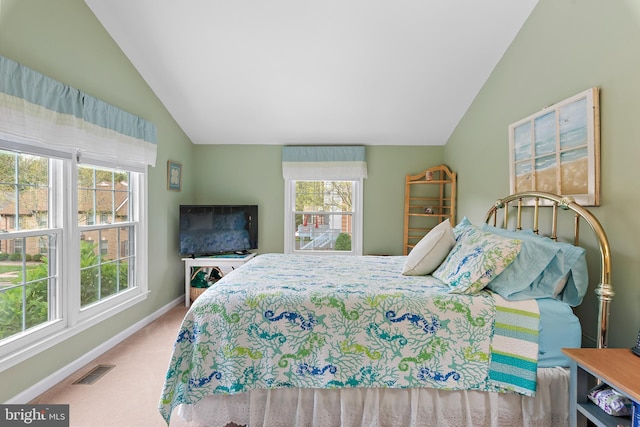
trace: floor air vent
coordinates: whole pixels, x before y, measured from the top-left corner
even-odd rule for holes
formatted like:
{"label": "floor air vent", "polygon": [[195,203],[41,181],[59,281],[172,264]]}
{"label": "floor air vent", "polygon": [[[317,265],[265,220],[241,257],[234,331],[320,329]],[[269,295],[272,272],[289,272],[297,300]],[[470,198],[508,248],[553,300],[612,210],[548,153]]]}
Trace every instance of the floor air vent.
{"label": "floor air vent", "polygon": [[89,372],[79,379],[72,384],[78,384],[89,385],[94,383],[108,372],[116,366],[114,365],[98,365]]}

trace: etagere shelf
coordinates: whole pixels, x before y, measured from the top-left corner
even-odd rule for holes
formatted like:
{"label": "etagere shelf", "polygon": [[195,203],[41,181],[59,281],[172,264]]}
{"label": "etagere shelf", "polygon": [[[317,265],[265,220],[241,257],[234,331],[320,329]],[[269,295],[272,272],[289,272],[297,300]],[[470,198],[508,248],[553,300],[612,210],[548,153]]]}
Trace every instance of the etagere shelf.
{"label": "etagere shelf", "polygon": [[446,165],[439,165],[427,169],[416,175],[407,175],[405,189],[404,226],[404,233],[403,254],[407,255],[411,250],[430,230],[441,222],[448,219],[454,227],[455,223],[456,203],[456,173],[451,171]]}

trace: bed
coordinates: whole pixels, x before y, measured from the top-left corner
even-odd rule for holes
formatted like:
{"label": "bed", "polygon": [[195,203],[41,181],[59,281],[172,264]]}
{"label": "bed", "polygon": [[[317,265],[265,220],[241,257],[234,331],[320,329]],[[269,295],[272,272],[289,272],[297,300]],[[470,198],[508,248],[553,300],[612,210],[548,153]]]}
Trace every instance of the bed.
{"label": "bed", "polygon": [[[466,218],[453,227],[447,221],[434,228],[407,256],[321,256],[262,254],[226,276],[196,300],[183,320],[176,342],[158,407],[168,425],[175,414],[198,425],[298,426],[495,426],[510,425],[541,426],[568,425],[569,372],[560,348],[581,346],[581,325],[571,308],[581,304],[588,286],[586,249],[579,247],[581,224],[586,223],[593,234],[600,262],[600,280],[595,289],[598,300],[597,346],[605,348],[611,297],[609,244],[600,223],[589,211],[565,198],[548,193],[534,192],[511,195],[494,203],[481,226],[472,224]],[[572,243],[561,241],[558,224],[565,225],[564,211],[573,217]],[[539,230],[542,223],[550,225],[548,231]]]}

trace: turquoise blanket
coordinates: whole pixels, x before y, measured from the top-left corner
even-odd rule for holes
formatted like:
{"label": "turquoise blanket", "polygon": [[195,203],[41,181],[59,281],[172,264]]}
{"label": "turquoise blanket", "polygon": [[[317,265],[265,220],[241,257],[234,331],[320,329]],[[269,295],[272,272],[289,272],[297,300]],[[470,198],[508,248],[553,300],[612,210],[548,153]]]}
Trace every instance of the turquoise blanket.
{"label": "turquoise blanket", "polygon": [[538,317],[536,301],[510,303],[485,290],[473,296],[447,293],[447,286],[431,276],[402,276],[401,272],[405,257],[387,257],[319,256],[268,254],[257,257],[217,282],[196,300],[185,317],[176,340],[160,402],[160,412],[168,423],[173,409],[180,404],[194,404],[207,395],[240,393],[257,388],[299,387],[304,388],[381,387],[399,388],[426,387],[453,390],[511,391],[534,396],[536,379]]}

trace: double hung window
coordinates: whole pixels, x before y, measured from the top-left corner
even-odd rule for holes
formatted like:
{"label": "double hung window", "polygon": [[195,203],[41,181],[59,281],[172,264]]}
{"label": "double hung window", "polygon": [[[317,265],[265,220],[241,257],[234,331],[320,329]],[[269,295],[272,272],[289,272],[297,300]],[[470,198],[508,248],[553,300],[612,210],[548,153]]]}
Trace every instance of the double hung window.
{"label": "double hung window", "polygon": [[10,366],[33,354],[27,352],[36,346],[40,349],[56,344],[75,332],[88,327],[144,298],[147,283],[141,278],[138,266],[145,259],[144,246],[136,244],[143,239],[144,225],[140,222],[143,211],[145,172],[79,162],[75,156],[39,150],[30,153],[28,145],[19,150],[4,149],[0,139],[0,357]]}
{"label": "double hung window", "polygon": [[304,253],[323,254],[334,253],[362,255],[362,232],[363,180],[367,175],[364,146],[284,146],[282,166],[285,183],[285,253]]}
{"label": "double hung window", "polygon": [[[98,302],[129,289],[135,285],[135,249],[134,245],[137,225],[132,212],[132,192],[129,185],[131,172],[83,165],[78,168],[78,201],[77,208],[80,237],[80,265],[81,307]],[[85,219],[92,216],[91,220]]]}
{"label": "double hung window", "polygon": [[361,253],[361,202],[361,180],[350,181],[320,180],[290,180],[287,186],[289,190],[286,200],[291,204],[286,211],[290,212],[286,235],[288,253],[327,253],[337,251],[344,253],[356,254]]}

